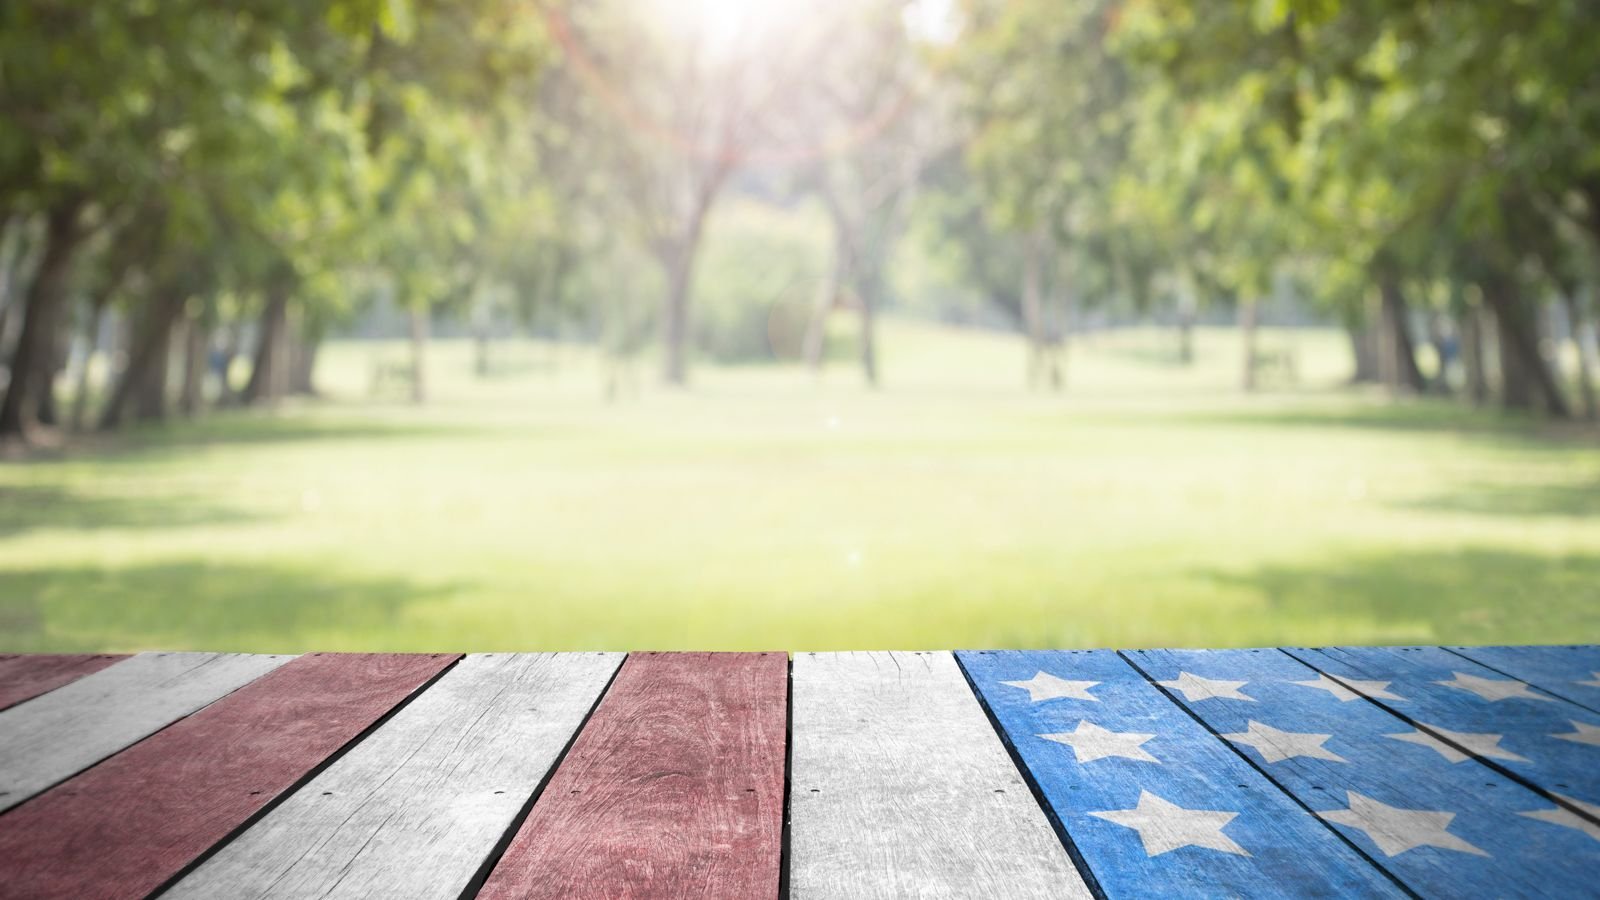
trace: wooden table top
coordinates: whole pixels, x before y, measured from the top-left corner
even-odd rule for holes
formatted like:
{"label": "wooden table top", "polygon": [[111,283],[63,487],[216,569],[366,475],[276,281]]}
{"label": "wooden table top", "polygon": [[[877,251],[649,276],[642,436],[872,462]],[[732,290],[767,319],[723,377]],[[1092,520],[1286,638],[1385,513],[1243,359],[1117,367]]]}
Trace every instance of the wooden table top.
{"label": "wooden table top", "polygon": [[0,898],[486,897],[982,898],[1287,896],[1600,897],[1600,646],[793,653],[301,654],[143,653],[131,656],[0,656]]}

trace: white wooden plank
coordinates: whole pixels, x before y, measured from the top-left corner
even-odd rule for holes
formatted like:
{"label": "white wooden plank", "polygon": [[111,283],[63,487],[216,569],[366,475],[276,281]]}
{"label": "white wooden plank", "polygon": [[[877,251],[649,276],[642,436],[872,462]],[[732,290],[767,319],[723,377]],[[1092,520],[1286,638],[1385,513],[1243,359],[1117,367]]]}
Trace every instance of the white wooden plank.
{"label": "white wooden plank", "polygon": [[293,656],[203,653],[142,653],[0,713],[0,811],[6,810],[226,695],[290,660]]}
{"label": "white wooden plank", "polygon": [[876,653],[797,654],[793,662],[790,892],[796,900],[823,898],[991,897],[1018,900],[1091,896],[1064,848],[992,728],[949,652]]}
{"label": "white wooden plank", "polygon": [[586,717],[623,657],[615,653],[487,654],[469,656],[394,717],[171,889],[170,898],[356,897],[457,898],[467,887]]}

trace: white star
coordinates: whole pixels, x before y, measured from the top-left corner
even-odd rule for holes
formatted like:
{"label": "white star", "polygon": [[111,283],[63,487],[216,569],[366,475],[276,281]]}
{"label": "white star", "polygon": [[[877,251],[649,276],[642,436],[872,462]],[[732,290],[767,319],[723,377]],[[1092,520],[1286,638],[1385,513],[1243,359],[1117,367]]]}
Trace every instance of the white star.
{"label": "white star", "polygon": [[[1557,806],[1552,809],[1522,812],[1519,815],[1561,826],[1579,830],[1600,842],[1600,826],[1565,807]],[[1562,801],[1577,807],[1593,817],[1600,818],[1600,804],[1586,803],[1565,795],[1555,794]]]}
{"label": "white star", "polygon": [[1404,809],[1390,806],[1352,791],[1347,791],[1348,809],[1317,812],[1319,817],[1338,824],[1363,831],[1385,856],[1392,857],[1417,847],[1430,846],[1482,856],[1489,856],[1485,851],[1448,832],[1447,828],[1456,814],[1449,812]]}
{"label": "white star", "polygon": [[[1391,682],[1381,681],[1363,681],[1352,679],[1335,680],[1324,674],[1319,674],[1318,679],[1313,681],[1299,681],[1291,683],[1316,689],[1325,690],[1343,703],[1358,699],[1364,695],[1370,698],[1402,701],[1406,699],[1393,694],[1385,690]],[[1345,685],[1353,686],[1354,690]]]}
{"label": "white star", "polygon": [[1147,856],[1152,857],[1183,847],[1194,846],[1247,857],[1252,855],[1223,833],[1222,829],[1239,814],[1234,812],[1184,809],[1142,789],[1135,809],[1092,812],[1087,814],[1138,831]]}
{"label": "white star", "polygon": [[1348,761],[1322,746],[1333,735],[1286,732],[1252,720],[1247,723],[1247,732],[1222,735],[1225,739],[1253,747],[1267,763],[1274,763],[1296,757],[1307,757],[1342,762]]}
{"label": "white star", "polygon": [[1074,732],[1039,735],[1042,738],[1072,747],[1080,764],[1108,757],[1121,757],[1135,760],[1159,763],[1160,761],[1141,748],[1142,744],[1156,736],[1152,734],[1119,733],[1108,730],[1088,721],[1080,721]]}
{"label": "white star", "polygon": [[1585,681],[1577,681],[1576,684],[1593,687],[1600,688],[1600,671],[1592,671],[1593,680]]}
{"label": "white star", "polygon": [[1573,720],[1569,720],[1575,728],[1574,732],[1551,735],[1558,739],[1596,746],[1600,746],[1600,727]]}
{"label": "white star", "polygon": [[1548,701],[1552,698],[1532,693],[1525,683],[1513,680],[1484,678],[1455,671],[1453,680],[1434,683],[1470,692],[1487,701],[1497,701],[1507,699],[1524,699],[1542,701]]}
{"label": "white star", "polygon": [[[1450,731],[1439,726],[1423,723],[1427,728],[1454,744],[1447,743],[1434,735],[1418,730],[1408,733],[1385,735],[1390,738],[1416,744],[1434,749],[1453,764],[1469,759],[1469,754],[1480,757],[1522,762],[1529,762],[1526,758],[1498,746],[1503,735],[1487,733],[1467,733]],[[1468,753],[1462,753],[1458,747],[1467,749]]]}
{"label": "white star", "polygon": [[1030,696],[1030,701],[1035,703],[1053,699],[1068,698],[1099,702],[1098,698],[1088,693],[1088,689],[1101,683],[1092,681],[1071,681],[1040,671],[1031,679],[1024,681],[1004,681],[1003,684],[1027,690]]}
{"label": "white star", "polygon": [[1210,698],[1231,699],[1254,702],[1254,698],[1245,695],[1237,690],[1248,682],[1244,681],[1231,681],[1207,679],[1181,671],[1179,677],[1175,680],[1158,682],[1161,686],[1182,692],[1187,700],[1192,702]]}

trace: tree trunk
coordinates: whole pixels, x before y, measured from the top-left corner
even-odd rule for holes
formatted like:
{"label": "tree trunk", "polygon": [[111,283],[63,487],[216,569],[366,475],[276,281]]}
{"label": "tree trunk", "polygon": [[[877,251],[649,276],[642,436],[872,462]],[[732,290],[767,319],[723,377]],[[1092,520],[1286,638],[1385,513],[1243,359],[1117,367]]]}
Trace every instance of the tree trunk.
{"label": "tree trunk", "polygon": [[860,322],[860,359],[865,380],[869,387],[878,387],[879,377],[876,343],[876,312],[882,294],[882,276],[878,270],[860,270],[858,279]]}
{"label": "tree trunk", "polygon": [[1037,388],[1044,380],[1047,346],[1043,317],[1043,236],[1036,230],[1024,237],[1022,281],[1020,295],[1020,304],[1027,343],[1026,382],[1030,389]]}
{"label": "tree trunk", "polygon": [[1382,313],[1383,352],[1386,357],[1389,388],[1395,392],[1423,393],[1428,385],[1416,362],[1414,341],[1411,332],[1408,310],[1398,276],[1391,272],[1383,272],[1379,278]]}
{"label": "tree trunk", "polygon": [[1078,316],[1078,294],[1073,285],[1069,282],[1063,284],[1062,310],[1061,325],[1059,330],[1053,330],[1051,334],[1054,347],[1051,370],[1052,386],[1059,391],[1064,387],[1070,349],[1072,345]]}
{"label": "tree trunk", "polygon": [[250,378],[240,397],[244,404],[274,403],[284,395],[287,383],[285,351],[288,302],[293,283],[292,277],[280,274],[269,286],[266,303],[260,318],[258,341]]}
{"label": "tree trunk", "polygon": [[71,414],[71,428],[75,431],[83,431],[86,421],[91,383],[90,371],[94,356],[97,349],[108,296],[98,296],[91,305],[84,335],[85,351],[83,361],[78,373]]}
{"label": "tree trunk", "polygon": [[687,385],[687,362],[690,325],[690,298],[696,261],[703,235],[706,219],[727,172],[725,171],[708,180],[701,189],[682,235],[666,244],[665,267],[668,278],[667,305],[663,332],[665,343],[663,365],[664,381],[671,386],[681,387]]}
{"label": "tree trunk", "polygon": [[1463,362],[1468,397],[1474,406],[1482,406],[1487,402],[1489,394],[1486,359],[1486,349],[1483,332],[1483,318],[1480,308],[1475,305],[1464,308],[1461,314],[1460,323]]}
{"label": "tree trunk", "polygon": [[421,404],[425,402],[427,394],[426,385],[426,346],[429,335],[428,315],[424,305],[412,305],[409,314],[409,325],[412,360],[411,398],[414,403]]}
{"label": "tree trunk", "polygon": [[16,287],[23,271],[29,268],[30,258],[36,254],[30,252],[30,234],[33,230],[29,218],[14,214],[8,218],[4,231],[0,233],[0,352],[8,356],[12,351],[12,336],[15,323],[21,319],[23,302],[18,301]]}
{"label": "tree trunk", "polygon": [[1525,409],[1540,405],[1555,418],[1570,418],[1570,411],[1567,402],[1553,374],[1540,353],[1535,320],[1512,276],[1498,271],[1485,279],[1482,285],[1484,297],[1495,318],[1499,340],[1503,390],[1502,399],[1506,408]]}
{"label": "tree trunk", "polygon": [[1592,421],[1600,417],[1590,363],[1583,336],[1587,324],[1583,319],[1581,306],[1576,296],[1569,292],[1563,298],[1567,319],[1569,335],[1577,355],[1578,363],[1578,385],[1583,405],[1585,418]]}
{"label": "tree trunk", "polygon": [[1532,376],[1513,342],[1510,332],[1501,325],[1497,325],[1496,332],[1502,404],[1507,409],[1527,410],[1533,408],[1535,404]]}
{"label": "tree trunk", "polygon": [[50,386],[39,384],[49,365],[72,259],[84,236],[79,220],[83,201],[77,197],[56,204],[47,214],[43,252],[23,302],[23,322],[10,368],[10,380],[0,412],[0,437],[19,437],[25,440],[37,424],[40,396]]}
{"label": "tree trunk", "polygon": [[836,222],[835,253],[829,277],[823,284],[817,297],[808,323],[803,345],[803,355],[806,365],[814,372],[820,372],[825,358],[828,321],[833,310],[838,306],[841,293],[850,279],[849,275],[851,254],[845,238]]}
{"label": "tree trunk", "polygon": [[1378,383],[1382,380],[1382,376],[1377,347],[1377,337],[1373,329],[1364,323],[1351,323],[1345,327],[1351,343],[1354,366],[1351,383],[1356,384]]}
{"label": "tree trunk", "polygon": [[1177,355],[1179,364],[1186,367],[1192,365],[1195,359],[1194,344],[1194,335],[1196,315],[1191,302],[1180,305],[1178,312],[1177,329],[1178,344]]}
{"label": "tree trunk", "polygon": [[314,372],[320,341],[320,335],[302,335],[294,340],[291,345],[293,350],[289,374],[289,391],[293,394],[303,396],[315,396]]}
{"label": "tree trunk", "polygon": [[204,398],[204,378],[208,361],[209,343],[209,330],[201,316],[193,316],[188,319],[185,329],[183,377],[179,403],[180,413],[186,417],[194,417],[202,410]]}
{"label": "tree trunk", "polygon": [[42,362],[38,383],[38,401],[37,418],[40,425],[56,427],[62,423],[58,409],[55,388],[69,355],[70,345],[70,326],[59,328],[49,343],[49,352]]}
{"label": "tree trunk", "polygon": [[164,421],[168,414],[167,393],[173,333],[177,324],[177,317],[175,312],[163,322],[157,322],[153,325],[151,334],[152,344],[148,361],[134,394],[134,417],[136,421]]}
{"label": "tree trunk", "polygon": [[491,373],[491,346],[489,330],[486,325],[479,325],[474,330],[474,370],[477,377],[486,379]]}
{"label": "tree trunk", "polygon": [[138,325],[136,335],[132,342],[127,363],[101,414],[99,426],[102,431],[114,430],[124,423],[131,410],[139,420],[164,418],[168,360],[172,330],[187,298],[187,293],[170,284],[159,293]]}
{"label": "tree trunk", "polygon": [[689,295],[693,272],[693,251],[681,246],[665,263],[668,285],[663,325],[664,352],[663,361],[663,379],[668,385],[681,387],[687,384],[687,347],[689,327]]}
{"label": "tree trunk", "polygon": [[1247,392],[1253,392],[1257,386],[1257,369],[1258,355],[1256,346],[1258,326],[1258,305],[1254,298],[1240,301],[1239,319],[1243,346],[1243,360],[1242,389]]}
{"label": "tree trunk", "polygon": [[219,384],[218,405],[225,405],[234,401],[235,397],[230,378],[234,363],[241,351],[243,336],[243,324],[235,319],[226,328],[223,346],[216,367]]}

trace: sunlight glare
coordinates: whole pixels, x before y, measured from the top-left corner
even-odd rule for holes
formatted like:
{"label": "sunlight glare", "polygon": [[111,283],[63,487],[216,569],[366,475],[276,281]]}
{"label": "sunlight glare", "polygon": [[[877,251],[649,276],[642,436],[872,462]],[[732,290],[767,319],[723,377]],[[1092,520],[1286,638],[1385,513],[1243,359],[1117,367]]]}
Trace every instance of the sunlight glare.
{"label": "sunlight glare", "polygon": [[700,43],[711,55],[725,55],[737,49],[747,49],[753,44],[797,21],[807,7],[798,0],[646,0],[652,14],[678,39]]}

